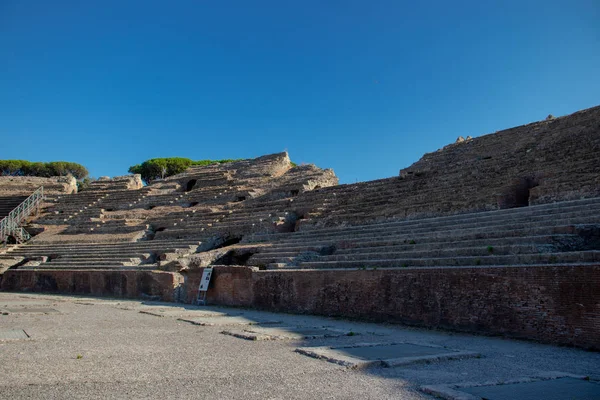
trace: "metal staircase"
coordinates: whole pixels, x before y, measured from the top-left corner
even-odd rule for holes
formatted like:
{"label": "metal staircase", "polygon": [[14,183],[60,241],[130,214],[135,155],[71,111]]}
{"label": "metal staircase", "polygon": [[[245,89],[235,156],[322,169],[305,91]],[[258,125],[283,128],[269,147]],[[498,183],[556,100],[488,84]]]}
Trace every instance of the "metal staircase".
{"label": "metal staircase", "polygon": [[0,222],[0,243],[3,243],[7,241],[9,237],[13,237],[17,243],[22,243],[28,241],[31,237],[31,235],[21,227],[23,221],[34,212],[38,213],[41,205],[44,198],[43,187],[40,187],[15,208],[4,218]]}

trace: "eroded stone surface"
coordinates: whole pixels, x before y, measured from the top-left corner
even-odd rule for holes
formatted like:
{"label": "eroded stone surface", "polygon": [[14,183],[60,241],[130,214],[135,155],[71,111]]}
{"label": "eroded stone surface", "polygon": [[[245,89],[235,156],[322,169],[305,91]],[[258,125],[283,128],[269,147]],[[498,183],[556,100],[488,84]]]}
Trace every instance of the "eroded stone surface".
{"label": "eroded stone surface", "polygon": [[60,312],[53,308],[39,307],[8,307],[0,309],[0,312],[10,314],[56,314]]}
{"label": "eroded stone surface", "polygon": [[321,359],[352,368],[363,368],[371,366],[380,365],[387,367],[392,367],[422,362],[429,362],[476,357],[480,357],[479,353],[449,349],[437,346],[428,346],[409,343],[371,343],[369,344],[359,344],[351,346],[339,347],[305,347],[297,348],[296,351],[302,354]]}
{"label": "eroded stone surface", "polygon": [[24,330],[20,329],[0,329],[0,340],[14,340],[27,339],[30,337],[29,336]]}
{"label": "eroded stone surface", "polygon": [[248,340],[296,340],[322,338],[329,338],[352,335],[353,331],[345,331],[327,328],[299,326],[293,327],[289,326],[271,327],[254,327],[241,330],[225,330],[221,333]]}
{"label": "eroded stone surface", "polygon": [[281,323],[281,320],[273,319],[269,319],[255,318],[240,316],[229,316],[225,317],[219,316],[213,317],[206,317],[178,318],[182,321],[188,322],[196,325],[205,326],[237,325],[272,325],[276,324]]}
{"label": "eroded stone surface", "polygon": [[473,387],[469,388],[462,388],[461,390],[476,397],[494,400],[528,400],[533,399],[556,400],[587,400],[600,399],[600,384],[581,379],[567,378],[559,378],[559,379],[520,383],[501,385]]}
{"label": "eroded stone surface", "polygon": [[566,399],[587,400],[594,400],[600,397],[600,384],[597,380],[590,381],[589,377],[560,372],[540,372],[536,376],[519,378],[508,380],[493,380],[481,383],[469,382],[454,384],[422,386],[421,391],[448,400],[480,400],[484,399],[495,400],[535,400],[539,399],[560,400]]}

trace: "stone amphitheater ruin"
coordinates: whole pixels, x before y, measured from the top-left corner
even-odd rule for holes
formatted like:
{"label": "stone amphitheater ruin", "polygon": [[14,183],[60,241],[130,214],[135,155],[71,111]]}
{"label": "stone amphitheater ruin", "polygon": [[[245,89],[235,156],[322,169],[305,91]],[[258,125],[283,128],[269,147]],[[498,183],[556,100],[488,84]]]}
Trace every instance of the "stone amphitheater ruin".
{"label": "stone amphitheater ruin", "polygon": [[[215,267],[207,296],[208,303],[279,311],[346,317],[531,339],[600,350],[600,106],[571,114],[461,141],[429,154],[394,177],[340,186],[334,172],[311,165],[292,166],[287,152],[206,167],[192,167],[181,174],[144,186],[137,175],[95,181],[88,189],[77,194],[75,183],[64,178],[0,178],[0,217],[4,217],[42,185],[45,198],[22,223],[25,231],[34,236],[25,243],[5,245],[0,251],[0,279],[2,291],[51,292],[139,298],[189,303],[196,302],[203,268]],[[2,239],[10,243],[20,239],[9,232]]]}

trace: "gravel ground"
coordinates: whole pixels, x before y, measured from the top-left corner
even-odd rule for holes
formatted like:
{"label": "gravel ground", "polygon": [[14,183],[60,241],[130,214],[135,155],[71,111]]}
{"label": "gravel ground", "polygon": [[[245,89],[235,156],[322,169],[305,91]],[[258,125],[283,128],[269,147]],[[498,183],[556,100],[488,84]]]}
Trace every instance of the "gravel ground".
{"label": "gravel ground", "polygon": [[[417,390],[420,385],[514,379],[533,375],[546,371],[558,371],[597,377],[600,373],[600,353],[511,340],[408,328],[396,325],[372,324],[318,317],[289,315],[206,306],[204,310],[240,312],[247,318],[282,320],[284,325],[323,326],[354,332],[352,336],[303,340],[250,341],[222,334],[223,326],[199,326],[177,320],[171,311],[164,317],[141,313],[141,310],[176,309],[182,305],[121,300],[9,293],[0,293],[0,309],[26,307],[51,307],[61,312],[52,314],[33,314],[21,313],[0,315],[0,330],[24,329],[31,338],[24,340],[0,340],[0,399],[46,399],[197,398],[208,395],[218,398],[283,399],[361,398],[366,399],[433,399]],[[481,358],[445,361],[392,368],[375,367],[362,370],[353,370],[293,352],[298,347],[354,344],[364,342],[400,342],[446,346],[450,348],[481,353]],[[243,326],[231,326],[226,329],[243,329]],[[187,316],[195,310],[182,310]]]}

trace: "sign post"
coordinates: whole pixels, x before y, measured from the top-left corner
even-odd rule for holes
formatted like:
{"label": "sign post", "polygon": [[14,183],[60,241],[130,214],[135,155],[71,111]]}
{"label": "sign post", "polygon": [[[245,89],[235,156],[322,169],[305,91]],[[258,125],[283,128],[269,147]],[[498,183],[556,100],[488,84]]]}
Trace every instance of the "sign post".
{"label": "sign post", "polygon": [[208,286],[209,288],[210,281],[212,274],[213,270],[212,266],[204,269],[199,285],[197,301],[197,305],[206,305],[206,301]]}

